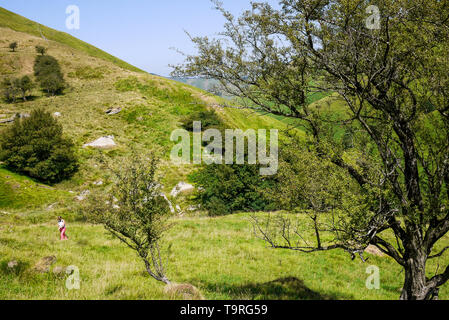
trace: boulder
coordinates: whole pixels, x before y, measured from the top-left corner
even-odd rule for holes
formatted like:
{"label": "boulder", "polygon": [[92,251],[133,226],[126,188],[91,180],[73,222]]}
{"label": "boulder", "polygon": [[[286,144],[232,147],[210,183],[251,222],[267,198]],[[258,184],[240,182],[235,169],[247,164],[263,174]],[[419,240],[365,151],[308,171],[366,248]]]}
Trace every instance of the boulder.
{"label": "boulder", "polygon": [[51,265],[55,263],[57,259],[56,258],[55,256],[48,256],[43,258],[34,266],[33,270],[39,273],[46,273],[50,271],[50,269]]}
{"label": "boulder", "polygon": [[172,204],[165,194],[163,192],[161,195],[167,202],[169,206],[171,213],[175,213],[175,210]]}
{"label": "boulder", "polygon": [[109,115],[114,115],[120,113],[122,110],[123,109],[119,107],[117,108],[113,108],[106,111],[106,114]]}
{"label": "boulder", "polygon": [[57,117],[61,117],[62,116],[60,112],[56,112],[52,115],[57,118]]}
{"label": "boulder", "polygon": [[65,275],[65,268],[61,266],[57,266],[55,267],[54,267],[52,271],[55,276],[58,277],[64,277]]}
{"label": "boulder", "polygon": [[192,185],[184,182],[180,182],[174,187],[170,194],[172,197],[176,197],[181,193],[189,191],[194,190],[195,187]]}
{"label": "boulder", "polygon": [[116,144],[114,140],[114,136],[104,136],[106,137],[102,137],[92,142],[86,144],[82,147],[85,148],[89,147],[96,148],[111,148],[116,146]]}
{"label": "boulder", "polygon": [[90,194],[90,190],[86,190],[82,192],[81,191],[80,195],[76,196],[75,199],[79,201],[84,201]]}
{"label": "boulder", "polygon": [[7,265],[9,269],[14,269],[18,266],[18,262],[15,260],[8,262],[8,264]]}

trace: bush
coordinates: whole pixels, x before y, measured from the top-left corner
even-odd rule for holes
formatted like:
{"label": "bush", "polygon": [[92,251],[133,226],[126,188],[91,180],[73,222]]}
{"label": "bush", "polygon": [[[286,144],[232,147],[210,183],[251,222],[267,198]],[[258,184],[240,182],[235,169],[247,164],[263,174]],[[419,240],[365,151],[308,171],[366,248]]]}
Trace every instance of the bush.
{"label": "bush", "polygon": [[63,137],[63,130],[61,125],[53,118],[51,114],[39,109],[33,111],[29,118],[22,119],[16,118],[13,125],[4,130],[0,139],[0,161],[3,161],[7,168],[17,173],[24,174],[43,182],[50,183],[56,183],[71,177],[78,170],[78,161],[74,151],[74,145],[71,140]]}
{"label": "bush", "polygon": [[9,44],[9,48],[14,52],[15,52],[16,48],[17,50],[18,44],[17,42],[13,42]]}
{"label": "bush", "polygon": [[18,95],[25,101],[27,100],[28,94],[34,87],[34,83],[29,76],[23,76],[22,78],[6,79],[2,82],[1,86],[3,91],[3,95],[4,99],[8,102],[16,102]]}
{"label": "bush", "polygon": [[1,85],[2,91],[2,95],[5,101],[10,102],[15,102],[19,94],[19,90],[15,85],[16,81],[13,79],[7,78],[2,81]]}
{"label": "bush", "polygon": [[37,53],[41,55],[42,56],[44,56],[47,50],[45,47],[40,46],[36,46],[35,48]]}
{"label": "bush", "polygon": [[206,130],[211,128],[215,128],[219,129],[223,127],[223,123],[214,110],[203,110],[191,114],[188,116],[181,119],[181,123],[183,128],[188,131],[193,132],[193,123],[196,121],[201,121],[202,130]]}
{"label": "bush", "polygon": [[230,214],[239,211],[257,211],[274,210],[275,208],[264,194],[263,190],[270,187],[272,181],[260,175],[259,172],[260,166],[247,164],[243,165],[220,165],[215,164],[204,166],[198,171],[190,175],[190,179],[200,188],[196,200],[213,216]]}
{"label": "bush", "polygon": [[61,94],[66,87],[66,85],[60,66],[58,62],[54,57],[46,55],[36,56],[34,67],[34,74],[37,80],[40,84],[41,89],[48,94],[51,95]]}

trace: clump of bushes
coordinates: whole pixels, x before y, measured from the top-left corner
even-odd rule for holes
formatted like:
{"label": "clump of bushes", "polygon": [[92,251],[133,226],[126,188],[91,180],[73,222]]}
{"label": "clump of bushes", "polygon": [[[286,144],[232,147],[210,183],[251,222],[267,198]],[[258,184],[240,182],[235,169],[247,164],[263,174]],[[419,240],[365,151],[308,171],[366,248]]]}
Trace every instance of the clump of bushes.
{"label": "clump of bushes", "polygon": [[58,62],[54,57],[47,55],[41,55],[36,57],[34,67],[34,74],[36,78],[37,82],[39,82],[41,89],[49,95],[54,95],[61,94],[66,87],[66,83],[63,76],[60,66]]}
{"label": "clump of bushes", "polygon": [[195,112],[181,119],[181,124],[184,129],[188,131],[193,132],[193,124],[196,120],[201,122],[202,130],[206,130],[212,128],[220,129],[223,127],[223,123],[214,110],[200,110],[202,111]]}
{"label": "clump of bushes", "polygon": [[3,98],[8,102],[16,102],[17,98],[21,98],[25,101],[27,101],[27,97],[29,97],[29,94],[34,87],[35,86],[33,82],[30,77],[26,75],[20,78],[14,78],[12,79],[8,78],[4,79],[1,85]]}
{"label": "clump of bushes", "polygon": [[247,164],[241,165],[236,164],[230,165],[213,164],[203,166],[189,177],[197,186],[199,190],[195,200],[212,216],[217,216],[230,214],[239,211],[267,211],[276,209],[272,202],[265,195],[264,190],[270,187],[272,183],[271,179],[261,176],[259,172],[260,166]]}
{"label": "clump of bushes", "polygon": [[63,129],[56,119],[49,113],[40,109],[33,110],[29,118],[20,119],[18,116],[12,126],[5,129],[0,137],[0,161],[3,161],[5,166],[12,171],[29,176],[45,183],[57,183],[71,177],[78,169],[78,161],[73,143],[70,139],[63,137]]}

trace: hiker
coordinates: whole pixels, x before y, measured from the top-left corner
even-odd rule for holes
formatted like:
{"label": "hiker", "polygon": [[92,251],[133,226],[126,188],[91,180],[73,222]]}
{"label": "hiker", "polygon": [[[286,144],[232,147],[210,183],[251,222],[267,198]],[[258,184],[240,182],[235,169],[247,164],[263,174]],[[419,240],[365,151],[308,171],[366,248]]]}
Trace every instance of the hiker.
{"label": "hiker", "polygon": [[68,240],[68,238],[66,234],[65,235],[66,229],[65,221],[64,221],[60,215],[58,218],[58,225],[60,233],[60,240]]}

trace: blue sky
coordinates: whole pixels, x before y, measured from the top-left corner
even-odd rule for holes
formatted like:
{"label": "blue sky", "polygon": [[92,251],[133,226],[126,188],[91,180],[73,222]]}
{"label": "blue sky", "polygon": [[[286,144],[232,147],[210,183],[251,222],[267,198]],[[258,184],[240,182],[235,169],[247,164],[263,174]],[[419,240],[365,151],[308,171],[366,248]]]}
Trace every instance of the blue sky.
{"label": "blue sky", "polygon": [[[213,4],[208,0],[82,0],[0,0],[0,6],[42,24],[58,30],[66,32],[140,68],[147,71],[165,76],[169,75],[171,69],[167,65],[180,63],[183,59],[181,55],[170,48],[174,47],[188,53],[193,53],[194,49],[184,30],[193,35],[212,36],[222,30],[224,21],[219,12],[213,9]],[[66,8],[70,5],[77,5],[80,10],[80,30],[67,30],[66,25]],[[250,0],[222,0],[226,9],[230,10],[233,14],[238,14],[249,7]],[[268,0],[273,4],[277,4],[278,0]]]}

